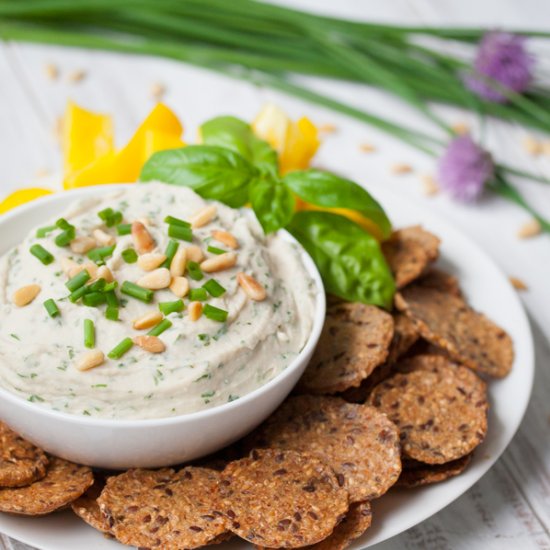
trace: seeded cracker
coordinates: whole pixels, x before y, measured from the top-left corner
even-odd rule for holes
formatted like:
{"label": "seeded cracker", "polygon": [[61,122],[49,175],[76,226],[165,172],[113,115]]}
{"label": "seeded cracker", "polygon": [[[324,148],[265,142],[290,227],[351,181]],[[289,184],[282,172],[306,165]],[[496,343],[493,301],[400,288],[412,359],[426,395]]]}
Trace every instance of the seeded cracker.
{"label": "seeded cracker", "polygon": [[386,360],[390,343],[393,335],[393,319],[388,313],[376,307],[357,303],[343,303],[328,308],[326,320],[318,346],[310,363],[298,385],[298,390],[302,393],[328,394],[342,391],[357,386],[372,373],[374,369]]}
{"label": "seeded cracker", "polygon": [[395,278],[397,288],[402,288],[422,275],[430,265],[438,258],[440,241],[436,236],[426,231],[419,226],[413,226],[395,231],[388,241],[384,242],[382,246],[383,252]]}
{"label": "seeded cracker", "polygon": [[249,438],[249,447],[267,447],[281,449],[289,449],[314,455],[332,467],[336,473],[338,483],[349,491],[350,502],[359,502],[380,497],[398,480],[401,470],[399,435],[396,427],[386,416],[373,407],[347,403],[340,398],[304,395],[290,398],[255,432]]}
{"label": "seeded cracker", "polygon": [[215,495],[220,477],[219,472],[203,468],[187,467],[176,473],[171,469],[164,469],[155,471],[139,469],[130,470],[121,475],[109,478],[98,502],[101,510],[108,519],[113,535],[124,544],[134,546],[167,550],[194,549],[214,542],[227,531],[225,520],[215,508]]}
{"label": "seeded cracker", "polygon": [[77,516],[94,528],[104,533],[110,533],[110,527],[109,523],[101,511],[97,500],[101,493],[105,485],[105,481],[96,475],[94,483],[85,493],[71,504],[71,508]]}
{"label": "seeded cracker", "polygon": [[437,346],[445,349],[451,358],[473,369],[488,375],[500,378],[506,376],[512,367],[514,357],[513,344],[509,335],[502,329],[482,314],[478,313],[471,308],[461,298],[432,289],[411,285],[396,296],[396,306],[414,320],[422,337]]}
{"label": "seeded cracker", "polygon": [[[345,550],[355,540],[362,536],[371,525],[372,517],[371,507],[369,502],[353,504],[350,508],[343,521],[337,526],[332,534],[326,539],[316,544],[302,548],[304,550]],[[256,546],[256,550],[270,550],[264,547]]]}
{"label": "seeded cracker", "polygon": [[223,510],[231,521],[229,529],[242,538],[252,543],[270,548],[290,548],[306,546],[317,543],[329,536],[348,510],[348,496],[346,490],[340,486],[332,469],[313,456],[290,451],[268,450],[253,450],[249,457],[231,463],[222,474],[223,478],[220,488]]}
{"label": "seeded cracker", "polygon": [[432,267],[423,276],[416,280],[415,284],[425,287],[430,288],[451,294],[457,297],[462,297],[462,292],[459,285],[458,279],[454,276],[438,268]]}
{"label": "seeded cracker", "polygon": [[10,429],[2,422],[0,422],[0,487],[18,487],[28,485],[44,477],[48,463],[48,459],[43,451],[21,437]]}
{"label": "seeded cracker", "polygon": [[87,467],[75,464],[56,457],[50,457],[48,469],[44,478],[25,487],[0,489],[0,512],[34,516],[47,514],[66,506],[82,495],[93,484],[93,475],[91,470]]}
{"label": "seeded cracker", "polygon": [[415,461],[406,461],[406,464],[396,485],[400,487],[413,488],[440,482],[459,475],[464,471],[471,462],[473,454],[471,453],[459,459],[442,464],[430,465]]}
{"label": "seeded cracker", "polygon": [[369,402],[386,414],[399,427],[403,454],[406,457],[430,464],[439,464],[460,458],[469,453],[483,441],[487,430],[487,402],[486,385],[476,374],[464,367],[456,365],[442,357],[435,357],[429,369],[423,368],[404,373],[397,373],[376,387],[369,397]]}

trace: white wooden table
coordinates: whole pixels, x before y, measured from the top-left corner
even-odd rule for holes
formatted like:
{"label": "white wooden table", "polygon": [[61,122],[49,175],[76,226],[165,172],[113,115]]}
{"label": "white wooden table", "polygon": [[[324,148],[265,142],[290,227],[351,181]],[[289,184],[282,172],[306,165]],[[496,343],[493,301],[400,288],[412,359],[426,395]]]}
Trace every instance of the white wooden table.
{"label": "white wooden table", "polygon": [[[479,242],[507,274],[522,278],[530,289],[521,296],[529,313],[536,340],[537,368],[534,393],[525,419],[512,444],[491,471],[467,493],[439,514],[378,547],[382,550],[415,549],[482,549],[487,550],[550,549],[550,237],[544,236],[521,242],[515,234],[527,217],[515,207],[494,198],[472,207],[460,206],[441,197],[429,198],[420,194],[420,175],[433,170],[432,161],[367,127],[325,111],[264,90],[257,91],[237,82],[223,93],[208,73],[163,60],[30,45],[0,45],[0,196],[17,187],[34,183],[39,172],[60,172],[60,154],[54,135],[55,120],[61,115],[68,97],[87,107],[115,114],[117,138],[122,144],[153,104],[149,91],[153,83],[160,82],[167,87],[166,102],[175,109],[186,125],[186,138],[192,141],[198,122],[216,114],[231,113],[250,119],[266,100],[274,100],[294,116],[307,114],[319,123],[335,123],[339,131],[327,139],[316,160],[319,165],[337,170],[350,166],[373,189],[385,185],[439,212]],[[286,0],[286,3],[351,17],[396,22],[550,28],[550,4],[535,0],[388,0],[379,3],[356,0]],[[507,161],[550,176],[550,157],[533,159],[523,153],[519,142],[526,131],[501,124],[492,124],[489,139],[495,151]],[[410,110],[377,92],[336,83],[317,83],[318,87],[366,108],[379,106],[403,123],[423,124]],[[522,182],[522,190],[549,217],[550,213],[550,187]],[[391,176],[389,166],[397,161],[414,165],[415,173],[407,176]],[[52,62],[60,69],[60,78],[53,83],[44,76],[44,65]],[[548,76],[549,43],[533,45],[547,57],[539,61],[542,69]],[[68,84],[69,72],[82,69],[88,74],[80,84]],[[21,550],[29,548],[3,536],[0,547]],[[366,141],[377,145],[377,154],[360,153],[359,144]],[[441,112],[451,121],[468,120],[463,114],[447,109]]]}

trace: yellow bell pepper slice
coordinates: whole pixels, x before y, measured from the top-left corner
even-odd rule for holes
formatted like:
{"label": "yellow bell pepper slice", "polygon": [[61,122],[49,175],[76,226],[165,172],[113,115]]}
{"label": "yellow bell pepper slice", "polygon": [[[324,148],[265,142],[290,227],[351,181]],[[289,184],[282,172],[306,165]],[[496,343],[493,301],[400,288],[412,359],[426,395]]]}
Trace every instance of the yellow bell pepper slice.
{"label": "yellow bell pepper slice", "polygon": [[51,190],[42,188],[24,188],[16,191],[7,196],[0,204],[0,215],[16,207],[34,200],[40,197],[54,193]]}

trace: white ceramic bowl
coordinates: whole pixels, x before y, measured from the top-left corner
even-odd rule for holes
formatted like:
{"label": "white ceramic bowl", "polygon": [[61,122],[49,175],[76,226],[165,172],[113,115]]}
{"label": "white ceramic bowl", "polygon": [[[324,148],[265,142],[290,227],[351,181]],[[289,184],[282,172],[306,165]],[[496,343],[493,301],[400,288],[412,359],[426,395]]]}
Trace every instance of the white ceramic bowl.
{"label": "white ceramic bowl", "polygon": [[[146,420],[106,420],[68,414],[42,408],[0,388],[0,417],[17,432],[54,455],[83,464],[104,468],[155,467],[170,465],[198,458],[220,449],[245,435],[272,413],[290,392],[307,366],[320,336],[325,316],[325,296],[320,276],[312,260],[304,250],[303,255],[304,264],[317,285],[316,307],[312,332],[304,349],[286,369],[271,381],[238,400],[203,411],[169,418]],[[31,230],[42,222],[58,215],[74,201],[83,197],[107,194],[119,187],[111,185],[85,188],[52,195],[16,209],[0,218],[0,255],[21,241]],[[284,237],[295,242],[289,234],[284,231]]]}

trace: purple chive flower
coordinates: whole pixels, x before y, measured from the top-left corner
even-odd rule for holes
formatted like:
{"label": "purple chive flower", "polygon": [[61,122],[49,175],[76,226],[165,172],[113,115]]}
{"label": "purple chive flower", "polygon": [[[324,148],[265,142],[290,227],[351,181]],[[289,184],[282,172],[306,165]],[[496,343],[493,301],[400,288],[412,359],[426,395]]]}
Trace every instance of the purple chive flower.
{"label": "purple chive flower", "polygon": [[438,167],[438,182],[441,188],[454,198],[464,202],[471,202],[477,199],[481,194],[487,181],[491,179],[494,173],[494,167],[491,155],[474,142],[470,135],[466,134],[453,139],[440,159]]}
{"label": "purple chive flower", "polygon": [[465,77],[465,82],[469,89],[481,97],[490,101],[503,103],[508,99],[492,85],[491,81],[495,81],[505,88],[513,92],[522,93],[526,91],[533,78],[534,59],[525,48],[525,37],[510,33],[493,31],[485,34],[480,43],[473,67],[473,73]]}

